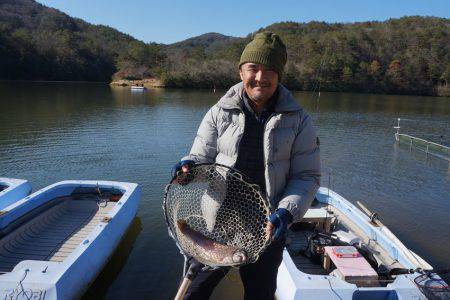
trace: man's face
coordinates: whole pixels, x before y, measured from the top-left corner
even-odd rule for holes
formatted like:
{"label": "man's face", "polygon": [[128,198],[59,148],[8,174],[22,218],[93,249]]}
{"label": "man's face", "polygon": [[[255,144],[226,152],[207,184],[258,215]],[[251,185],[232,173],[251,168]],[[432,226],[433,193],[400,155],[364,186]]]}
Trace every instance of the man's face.
{"label": "man's face", "polygon": [[241,66],[240,71],[240,76],[243,82],[245,90],[250,99],[257,104],[264,104],[275,92],[277,88],[278,80],[278,73],[268,67],[261,64],[250,63],[246,63]]}

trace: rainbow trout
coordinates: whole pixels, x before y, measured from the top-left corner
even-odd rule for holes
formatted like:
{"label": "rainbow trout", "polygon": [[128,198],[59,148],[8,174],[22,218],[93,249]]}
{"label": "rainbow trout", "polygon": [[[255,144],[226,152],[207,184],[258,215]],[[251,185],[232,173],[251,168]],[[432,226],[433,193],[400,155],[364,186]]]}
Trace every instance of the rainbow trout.
{"label": "rainbow trout", "polygon": [[178,228],[183,235],[193,243],[201,250],[199,254],[199,258],[204,261],[216,265],[229,266],[242,264],[246,262],[247,258],[245,251],[232,246],[222,244],[217,242],[194,230],[189,226],[185,220],[178,220],[177,223]]}

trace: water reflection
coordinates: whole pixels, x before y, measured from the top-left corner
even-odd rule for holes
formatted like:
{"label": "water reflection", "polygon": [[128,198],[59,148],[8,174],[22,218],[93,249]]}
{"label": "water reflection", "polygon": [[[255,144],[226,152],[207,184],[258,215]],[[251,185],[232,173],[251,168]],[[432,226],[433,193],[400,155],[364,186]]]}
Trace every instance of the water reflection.
{"label": "water reflection", "polygon": [[388,95],[362,94],[338,93],[322,92],[319,99],[306,92],[294,92],[296,99],[299,99],[303,106],[309,111],[317,112],[338,111],[369,113],[383,112],[397,116],[401,114],[405,116],[414,113],[431,115],[436,114],[450,115],[449,97],[428,97],[422,96]]}
{"label": "water reflection", "polygon": [[[161,208],[165,184],[169,181],[171,166],[189,151],[198,126],[206,111],[220,98],[224,91],[151,89],[142,93],[132,93],[128,88],[112,88],[106,84],[66,83],[0,82],[0,176],[30,179],[35,190],[61,180],[72,179],[99,179],[138,182],[142,188],[143,194],[138,213],[142,230],[129,244],[133,246],[113,259],[85,297],[105,297],[109,299],[138,298],[171,298],[177,289],[182,271],[182,257],[168,235]],[[450,253],[450,232],[442,229],[450,227],[448,199],[450,194],[449,164],[445,161],[399,147],[394,140],[396,117],[407,118],[401,123],[402,131],[406,133],[449,136],[450,98],[327,93],[322,93],[318,101],[310,93],[294,92],[295,96],[311,115],[321,140],[321,154],[323,170],[322,185],[329,186],[353,202],[360,200],[370,209],[379,213],[388,227],[407,245],[437,268],[447,267]],[[217,295],[227,299],[228,292],[239,291],[239,283],[235,289],[219,288]],[[235,277],[230,282],[239,282]]]}
{"label": "water reflection", "polygon": [[92,299],[99,299],[104,297],[107,290],[114,281],[124,266],[133,248],[133,246],[138,236],[142,229],[141,221],[139,217],[134,218],[122,240],[106,265],[82,298],[83,300]]}

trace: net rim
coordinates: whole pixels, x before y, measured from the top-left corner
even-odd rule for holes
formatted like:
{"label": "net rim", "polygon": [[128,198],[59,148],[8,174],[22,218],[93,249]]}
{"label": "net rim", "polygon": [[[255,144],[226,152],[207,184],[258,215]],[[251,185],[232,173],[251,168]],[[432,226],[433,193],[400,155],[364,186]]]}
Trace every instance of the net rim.
{"label": "net rim", "polygon": [[[450,269],[443,269],[441,270],[425,270],[421,272],[421,274],[414,278],[414,282],[418,288],[436,292],[445,292],[449,291],[450,293],[450,287],[440,275],[450,273]],[[429,280],[438,280],[430,277],[433,275],[439,276],[440,281],[446,284],[447,285],[439,286],[425,286],[427,285],[423,284]]]}
{"label": "net rim", "polygon": [[[240,179],[257,190],[261,197],[261,199],[269,212],[271,212],[272,208],[270,203],[267,199],[262,193],[259,185],[251,183],[249,177],[238,170],[232,167],[223,164],[217,163],[196,163],[191,168],[191,170],[204,166],[221,167],[227,170],[231,170],[235,174],[239,175]],[[169,234],[169,236],[173,239],[181,253],[186,259],[191,256],[184,251],[175,237],[177,235],[173,233],[167,212],[168,211],[167,202],[167,197],[170,191],[170,187],[174,184],[180,173],[180,170],[174,174],[165,188],[163,203],[163,207],[164,217]],[[260,253],[256,256],[255,262],[259,259],[260,255],[264,252],[271,243],[272,239],[266,240],[262,249]],[[228,267],[235,267],[237,268],[253,262],[248,262],[238,265],[231,265]]]}

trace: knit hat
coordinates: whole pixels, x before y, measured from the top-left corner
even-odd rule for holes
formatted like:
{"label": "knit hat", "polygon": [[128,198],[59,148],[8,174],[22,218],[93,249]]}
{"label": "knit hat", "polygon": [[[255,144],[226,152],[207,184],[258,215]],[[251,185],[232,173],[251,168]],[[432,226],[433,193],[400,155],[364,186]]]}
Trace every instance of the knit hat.
{"label": "knit hat", "polygon": [[249,43],[247,45],[242,53],[239,64],[239,69],[242,64],[250,62],[252,63],[256,63],[265,65],[271,68],[278,73],[280,79],[282,76],[283,70],[286,63],[287,57],[286,47],[282,41],[279,36],[271,32],[262,32],[255,35],[253,40]]}

